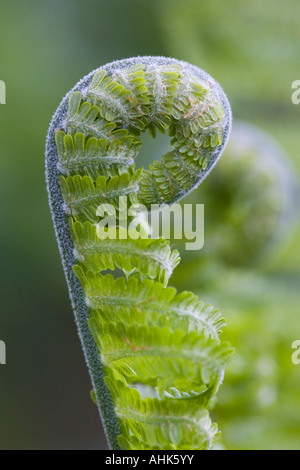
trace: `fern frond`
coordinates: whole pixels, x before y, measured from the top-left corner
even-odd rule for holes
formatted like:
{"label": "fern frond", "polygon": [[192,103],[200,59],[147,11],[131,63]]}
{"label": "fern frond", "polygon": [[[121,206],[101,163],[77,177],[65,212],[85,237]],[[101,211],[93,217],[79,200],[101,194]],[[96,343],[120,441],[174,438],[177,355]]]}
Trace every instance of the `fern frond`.
{"label": "fern frond", "polygon": [[[87,91],[86,98],[91,104],[99,106],[100,116],[109,122],[114,122],[126,128],[128,128],[133,132],[138,133],[145,130],[148,123],[147,119],[145,115],[149,110],[137,102],[136,96],[132,96],[132,91],[125,88],[123,84],[119,83],[108,76],[105,70],[99,69],[95,74]],[[127,69],[127,82],[129,78],[131,87],[134,85],[135,71],[131,74]],[[137,87],[137,93],[143,96],[141,88]]]}
{"label": "fern frond", "polygon": [[129,134],[128,130],[124,129],[118,129],[116,123],[108,122],[100,116],[100,108],[88,102],[82,102],[82,96],[80,92],[74,92],[69,99],[69,104],[67,118],[64,126],[69,134],[74,135],[79,132],[83,133],[85,137],[94,137],[98,139],[104,138],[110,141],[117,139],[121,139],[128,136]]}
{"label": "fern frond", "polygon": [[211,158],[209,150],[211,148],[215,148],[222,144],[223,136],[223,118],[219,122],[193,135],[187,140],[181,128],[173,128],[170,134],[174,136],[171,141],[172,145],[183,155],[191,156],[194,161],[198,161],[202,169],[205,170],[210,158]]}
{"label": "fern frond", "polygon": [[117,413],[122,423],[121,430],[122,433],[118,439],[123,449],[129,450],[133,449],[148,450],[146,449],[161,450],[167,449],[170,450],[186,450],[190,449],[199,450],[205,450],[210,449],[219,435],[217,426],[211,422],[207,411],[201,405],[201,401],[160,399],[154,398],[149,398],[141,399],[139,394],[136,390],[126,388],[122,382],[114,382],[107,377],[106,382],[117,404]]}
{"label": "fern frond", "polygon": [[98,273],[102,271],[120,269],[129,277],[135,273],[140,274],[142,280],[147,278],[159,281],[166,285],[173,271],[180,261],[178,250],[171,251],[169,244],[166,240],[160,239],[140,239],[136,240],[126,239],[121,239],[118,232],[115,240],[108,239],[102,240],[97,236],[97,231],[96,227],[88,222],[82,224],[74,221],[71,225],[71,231],[75,246],[75,256],[80,262],[94,273]]}
{"label": "fern frond", "polygon": [[143,64],[137,64],[127,69],[119,68],[114,71],[112,75],[112,79],[122,85],[127,89],[131,91],[131,95],[128,99],[133,103],[136,108],[140,108],[144,114],[148,115],[150,111],[149,104],[150,106],[150,100],[148,96],[148,90],[146,86],[145,67]]}
{"label": "fern frond", "polygon": [[150,206],[152,204],[160,204],[172,200],[174,196],[184,192],[195,182],[202,168],[203,169],[195,159],[188,158],[179,152],[174,150],[163,156],[161,161],[154,161],[149,167],[151,171],[144,171],[141,176],[139,198],[146,206]]}
{"label": "fern frond", "polygon": [[111,204],[115,207],[119,207],[119,196],[127,196],[130,204],[138,204],[137,194],[139,187],[139,179],[141,171],[137,171],[132,176],[128,173],[123,173],[119,176],[117,175],[109,179],[104,176],[98,176],[97,180],[94,182],[90,176],[82,176],[78,175],[65,177],[60,175],[61,188],[65,204],[65,209],[68,214],[83,222],[86,220],[96,223],[99,219],[96,214],[98,206],[105,203]]}
{"label": "fern frond", "polygon": [[127,327],[121,323],[101,323],[98,317],[92,316],[89,322],[90,328],[101,353],[103,362],[112,372],[130,383],[140,383],[152,386],[164,394],[170,388],[175,387],[179,393],[186,389],[190,391],[203,386],[205,391],[210,389],[215,392],[223,378],[223,370],[233,350],[227,344],[201,336],[198,332],[185,333],[181,330],[171,331],[167,328],[149,327],[134,325]]}
{"label": "fern frond", "polygon": [[148,68],[146,75],[146,85],[150,102],[150,107],[151,111],[148,117],[149,122],[148,129],[152,136],[155,137],[156,133],[156,129],[163,133],[167,130],[171,123],[171,117],[173,113],[173,104],[176,97],[180,76],[181,78],[182,68],[175,64],[167,66],[160,66],[154,65]]}
{"label": "fern frond", "polygon": [[[216,149],[221,145],[224,135],[224,122],[225,112],[223,106],[215,96],[213,90],[202,81],[192,81],[188,75],[181,73],[178,77],[174,71],[171,75],[172,90],[168,103],[163,109],[163,113],[159,124],[154,123],[162,132],[169,127],[169,134],[173,137],[171,141],[172,145],[175,149],[162,157],[161,161],[154,161],[147,171],[143,172],[139,197],[147,205],[170,201],[184,193],[199,180],[199,175],[204,173],[213,157]],[[168,85],[163,82],[162,89],[167,89]],[[161,109],[154,114],[161,116]],[[180,84],[177,82],[180,76]],[[179,89],[176,95],[178,85]]]}
{"label": "fern frond", "polygon": [[87,138],[81,133],[76,133],[74,137],[61,131],[56,133],[56,143],[58,152],[59,162],[58,167],[61,173],[70,175],[85,174],[89,176],[95,181],[100,174],[106,176],[107,178],[127,172],[133,165],[141,144],[132,137],[128,136],[124,137],[122,141],[117,139],[110,142],[106,139]]}
{"label": "fern frond", "polygon": [[202,87],[197,83],[193,83],[186,86],[184,84],[180,94],[180,99],[175,103],[174,108],[175,128],[179,126],[186,139],[202,130],[207,128],[225,117],[225,111],[217,98],[216,100],[214,93],[207,88],[202,90]]}
{"label": "fern frond", "polygon": [[[207,411],[223,379],[224,369],[232,353],[230,346],[219,339],[225,322],[219,311],[201,301],[191,292],[177,293],[175,289],[167,286],[170,276],[179,262],[179,255],[166,240],[145,238],[133,240],[130,222],[140,220],[132,215],[124,219],[123,213],[131,204],[146,205],[174,202],[197,186],[215,165],[226,144],[231,124],[230,106],[220,86],[201,70],[186,63],[170,59],[149,57],[115,62],[95,71],[80,82],[63,101],[51,124],[47,144],[47,175],[52,211],[79,332],[92,378],[94,391],[92,395],[100,410],[111,447],[115,449],[210,449],[219,434]],[[134,163],[142,143],[136,137],[148,130],[154,138],[157,131],[169,133],[173,150],[145,169],[136,170]],[[104,212],[115,214],[116,226],[110,227]],[[126,202],[120,201],[120,196],[127,196]],[[114,232],[114,240],[108,236]]]}
{"label": "fern frond", "polygon": [[115,278],[109,274],[104,276],[100,274],[95,274],[90,271],[84,272],[81,267],[75,266],[74,271],[81,283],[85,292],[88,303],[92,310],[100,310],[106,321],[123,321],[128,325],[135,323],[145,325],[156,325],[160,327],[168,327],[173,331],[181,327],[185,332],[196,330],[201,331],[209,337],[217,339],[222,329],[226,323],[218,310],[200,301],[197,296],[189,292],[183,292],[176,295],[176,289],[169,287],[165,288],[161,283],[146,280],[141,282],[136,278],[131,278],[126,282],[124,278]]}

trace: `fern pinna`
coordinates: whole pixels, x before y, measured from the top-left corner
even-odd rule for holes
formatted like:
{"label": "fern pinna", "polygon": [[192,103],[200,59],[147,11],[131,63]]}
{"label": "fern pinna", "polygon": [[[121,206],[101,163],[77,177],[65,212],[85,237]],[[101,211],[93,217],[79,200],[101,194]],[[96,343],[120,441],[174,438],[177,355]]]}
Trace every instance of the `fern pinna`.
{"label": "fern pinna", "polygon": [[[46,157],[46,171],[51,210],[79,333],[93,385],[93,397],[99,408],[111,449],[210,449],[218,435],[217,426],[211,422],[208,410],[223,378],[225,365],[232,352],[230,345],[220,342],[219,333],[225,322],[218,311],[202,302],[190,292],[176,293],[175,289],[166,285],[179,260],[179,253],[171,250],[168,240],[144,238],[138,240],[124,239],[117,234],[116,239],[98,237],[97,226],[101,217],[97,210],[99,205],[108,203],[117,206],[120,196],[126,195],[128,204],[144,203],[149,209],[151,204],[172,203],[181,198],[201,182],[217,162],[226,144],[231,126],[230,106],[220,86],[202,70],[184,62],[158,57],[139,57],[109,64],[88,75],[64,98],[52,120],[47,140]],[[154,138],[157,131],[170,133],[173,150],[145,169],[136,170],[134,163],[141,146],[139,136],[148,130]]]}

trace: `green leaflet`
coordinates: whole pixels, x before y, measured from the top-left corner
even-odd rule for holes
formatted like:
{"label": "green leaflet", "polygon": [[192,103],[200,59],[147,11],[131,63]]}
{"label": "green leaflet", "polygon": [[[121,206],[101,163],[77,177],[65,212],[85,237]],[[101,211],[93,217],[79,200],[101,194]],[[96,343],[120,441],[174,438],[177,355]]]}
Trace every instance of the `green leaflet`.
{"label": "green leaflet", "polygon": [[[150,385],[162,395],[171,399],[176,399],[171,396],[170,390],[176,390],[178,395],[183,397],[187,394],[194,397],[198,395],[197,390],[201,390],[200,397],[209,390],[214,392],[218,389],[220,382],[223,378],[223,369],[232,351],[227,344],[222,344],[202,336],[197,332],[186,333],[181,330],[171,330],[167,328],[149,327],[134,325],[127,327],[123,324],[108,323],[103,325],[99,319],[92,317],[89,322],[91,330],[101,352],[103,362],[114,376],[120,377],[128,383],[134,383]],[[208,400],[203,404],[208,405]]]}
{"label": "green leaflet", "polygon": [[207,450],[211,448],[219,434],[216,425],[212,423],[206,410],[199,406],[199,400],[172,400],[152,398],[146,398],[142,401],[137,390],[126,388],[122,382],[114,382],[108,377],[106,381],[116,402],[118,415],[121,419],[122,425],[122,435],[118,438],[122,448],[128,450],[166,449],[177,450],[186,449]]}
{"label": "green leaflet", "polygon": [[163,134],[169,126],[170,128],[171,120],[174,110],[174,101],[177,95],[177,91],[180,77],[181,67],[175,64],[167,67],[160,67],[154,66],[149,68],[146,75],[147,81],[148,92],[151,105],[151,111],[149,114],[149,130],[152,136],[155,137],[157,128]]}
{"label": "green leaflet", "polygon": [[123,173],[119,176],[117,175],[109,179],[104,176],[98,176],[94,182],[90,176],[82,176],[78,175],[65,177],[60,176],[61,189],[65,202],[67,212],[78,220],[83,221],[88,220],[92,222],[97,222],[99,218],[96,213],[98,207],[102,204],[109,203],[115,207],[119,207],[119,196],[127,196],[131,204],[138,204],[137,193],[139,189],[139,179],[141,171],[137,170],[132,176],[128,173]]}
{"label": "green leaflet", "polygon": [[[168,129],[172,140],[174,151],[164,156],[161,161],[154,161],[149,170],[142,173],[139,195],[140,201],[148,206],[157,203],[169,202],[194,185],[208,166],[216,150],[222,143],[225,124],[225,113],[221,100],[215,94],[214,85],[185,73],[180,65],[159,66],[155,65],[146,69],[142,64],[138,64],[131,69],[114,71],[114,79],[108,77],[105,70],[97,70],[87,91],[84,102],[80,92],[75,92],[70,96],[66,127],[70,135],[57,134],[57,146],[60,159],[60,170],[64,173],[73,174],[77,171],[94,177],[100,174],[110,175],[116,165],[120,172],[126,171],[126,161],[129,167],[137,155],[141,143],[133,137],[148,129],[154,137],[157,129],[163,133]],[[105,153],[103,138],[109,142],[118,139],[118,149],[112,151],[116,160],[109,159],[110,152]],[[96,143],[88,140],[86,144],[90,152],[85,151],[83,137],[98,139],[100,147],[99,162],[92,157]],[[101,165],[101,156],[106,157]],[[126,155],[130,157],[124,162]]]}
{"label": "green leaflet", "polygon": [[[219,434],[216,425],[212,424],[207,411],[223,379],[225,366],[232,353],[231,346],[220,341],[220,334],[225,322],[218,310],[202,302],[191,292],[176,293],[175,289],[166,285],[180,259],[177,250],[171,251],[169,241],[144,237],[136,240],[130,238],[130,223],[134,217],[130,216],[124,222],[122,211],[132,205],[144,204],[148,208],[153,204],[171,202],[180,197],[202,180],[224,145],[224,135],[228,130],[228,121],[220,94],[214,83],[204,75],[201,79],[194,70],[176,61],[147,60],[126,66],[116,63],[110,70],[98,69],[85,86],[70,94],[68,108],[55,135],[59,180],[65,215],[69,220],[72,251],[77,263],[73,262],[72,267],[84,293],[88,317],[81,318],[84,334],[89,327],[99,363],[90,373],[98,376],[92,396],[104,414],[108,408],[116,416],[117,426],[111,423],[110,415],[104,418],[110,442],[123,449],[210,449]],[[134,169],[141,143],[137,136],[148,130],[154,138],[157,130],[172,137],[173,150],[145,169]],[[107,220],[104,213],[113,211],[116,215],[115,239],[108,238],[111,228],[98,233],[98,224]],[[126,206],[120,206],[120,196],[127,196]],[[104,391],[109,393],[109,399],[102,398]],[[106,210],[99,211],[99,205]],[[105,273],[111,270],[115,275]]]}
{"label": "green leaflet", "polygon": [[147,97],[147,88],[144,86],[145,82],[142,66],[139,70],[128,70],[125,80],[125,85],[131,89],[128,89],[122,84],[107,76],[105,70],[100,70],[96,72],[89,87],[86,98],[91,103],[100,107],[100,116],[110,122],[114,122],[121,125],[126,128],[129,128],[132,132],[137,133],[144,130],[148,123],[147,118],[144,116],[149,113],[149,109],[143,105],[150,103]]}
{"label": "green leaflet", "polygon": [[140,274],[142,280],[149,278],[160,282],[166,285],[173,271],[180,261],[178,250],[171,251],[169,244],[166,240],[160,239],[155,240],[149,239],[144,239],[132,240],[129,238],[121,240],[118,232],[116,240],[107,239],[101,240],[97,235],[96,226],[86,222],[83,224],[74,221],[71,225],[72,237],[74,241],[76,253],[76,257],[80,262],[94,273],[98,273],[107,270],[113,271],[117,268],[121,269],[127,276],[135,274]]}
{"label": "green leaflet", "polygon": [[175,150],[163,156],[161,161],[154,161],[149,167],[151,171],[144,171],[141,176],[140,187],[140,193],[139,195],[142,202],[147,206],[155,203],[162,204],[166,201],[168,201],[181,192],[188,189],[196,179],[199,172],[199,162],[195,162],[194,159],[189,159],[184,155]]}
{"label": "green leaflet", "polygon": [[86,295],[87,300],[92,310],[100,312],[100,316],[107,322],[114,321],[118,322],[122,321],[129,325],[133,324],[165,326],[172,329],[182,328],[186,333],[195,330],[204,333],[209,337],[217,339],[225,323],[219,311],[199,301],[198,297],[190,292],[183,292],[176,295],[176,289],[169,287],[165,288],[161,283],[147,279],[141,283],[136,277],[130,278],[127,282],[121,277],[116,279],[110,274],[105,275],[95,274],[90,271],[85,273],[81,267],[75,265],[74,270],[76,275],[80,280]]}
{"label": "green leaflet", "polygon": [[124,129],[117,129],[117,125],[112,122],[108,122],[101,118],[100,113],[100,108],[96,106],[92,106],[92,104],[87,102],[82,102],[82,96],[80,92],[75,92],[70,96],[66,124],[66,128],[69,134],[73,135],[79,132],[83,133],[85,137],[94,137],[98,139],[104,138],[110,141],[128,136],[128,131]]}
{"label": "green leaflet", "polygon": [[150,112],[149,106],[150,104],[150,100],[148,94],[148,86],[146,86],[145,66],[141,64],[137,64],[133,66],[128,68],[118,69],[113,72],[112,79],[123,85],[128,91],[129,89],[131,93],[129,101],[137,108],[141,110],[144,114],[148,115]]}
{"label": "green leaflet", "polygon": [[116,138],[111,141],[105,138],[99,139],[92,137],[86,139],[83,133],[76,133],[74,137],[61,131],[56,133],[56,142],[59,159],[59,168],[61,173],[69,175],[77,175],[81,173],[86,174],[96,180],[99,175],[103,175],[110,177],[121,174],[129,170],[134,164],[134,158],[136,157],[141,144],[131,136],[126,136],[121,140]]}

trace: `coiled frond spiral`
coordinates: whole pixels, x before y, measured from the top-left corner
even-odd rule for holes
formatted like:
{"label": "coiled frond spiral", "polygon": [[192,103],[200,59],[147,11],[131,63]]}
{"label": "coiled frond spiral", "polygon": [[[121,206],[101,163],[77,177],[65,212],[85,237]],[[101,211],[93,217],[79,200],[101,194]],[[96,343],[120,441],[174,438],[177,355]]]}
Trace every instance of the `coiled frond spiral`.
{"label": "coiled frond spiral", "polygon": [[[179,263],[179,254],[163,239],[102,239],[98,237],[96,225],[101,218],[96,209],[101,204],[110,204],[117,207],[119,196],[127,196],[128,204],[144,204],[149,209],[151,204],[172,203],[181,198],[199,184],[214,166],[226,145],[231,123],[230,106],[220,86],[203,71],[186,63],[171,59],[147,57],[115,62],[97,70],[86,77],[65,97],[51,123],[47,144],[47,177],[52,213],[80,336],[93,383],[93,397],[100,409],[110,446],[115,449],[210,449],[218,435],[217,426],[211,423],[208,412],[209,405],[223,379],[225,365],[232,352],[230,346],[221,342],[219,336],[224,321],[219,311],[205,304],[190,292],[178,293],[167,285],[173,270]],[[140,134],[148,130],[154,138],[157,131],[169,133],[173,150],[152,163],[148,169],[135,170],[135,162],[141,146]]]}

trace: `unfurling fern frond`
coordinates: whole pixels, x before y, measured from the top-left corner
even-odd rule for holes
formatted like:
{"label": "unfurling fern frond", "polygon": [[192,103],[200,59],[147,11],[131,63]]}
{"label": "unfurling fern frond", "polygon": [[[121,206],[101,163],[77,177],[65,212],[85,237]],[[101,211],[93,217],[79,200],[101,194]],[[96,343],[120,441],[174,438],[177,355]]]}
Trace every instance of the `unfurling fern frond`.
{"label": "unfurling fern frond", "polygon": [[[191,292],[176,293],[175,289],[167,286],[170,276],[179,262],[179,253],[170,249],[169,242],[163,239],[150,239],[146,230],[144,236],[137,240],[130,237],[130,223],[134,215],[123,221],[122,212],[130,205],[150,208],[152,204],[175,202],[199,184],[214,166],[225,147],[230,129],[231,117],[229,104],[219,85],[203,71],[186,63],[170,59],[149,57],[114,62],[88,75],[63,100],[51,123],[47,144],[47,177],[52,213],[79,332],[93,384],[93,397],[99,407],[110,445],[114,449],[210,449],[218,435],[217,426],[212,424],[207,411],[223,379],[225,366],[232,353],[230,346],[220,341],[220,332],[225,323],[219,311],[201,301]],[[138,136],[147,130],[155,137],[157,131],[170,133],[173,150],[146,169],[136,170],[134,164],[141,145]],[[105,221],[104,211],[115,211],[119,225],[112,240],[106,227],[101,235],[98,224]],[[119,196],[127,196],[125,206],[119,207]]]}

